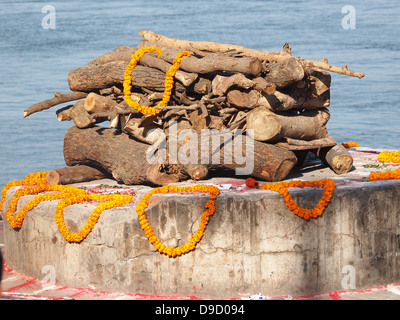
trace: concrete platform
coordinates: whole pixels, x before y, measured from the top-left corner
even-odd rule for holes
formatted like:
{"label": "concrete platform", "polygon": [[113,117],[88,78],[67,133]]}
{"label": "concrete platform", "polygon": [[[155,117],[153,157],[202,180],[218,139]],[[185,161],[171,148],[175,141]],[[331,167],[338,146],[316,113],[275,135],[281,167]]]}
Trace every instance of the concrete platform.
{"label": "concrete platform", "polygon": [[[52,270],[58,285],[146,295],[209,298],[244,298],[260,292],[267,296],[309,296],[350,289],[359,290],[400,282],[400,180],[370,182],[365,179],[371,171],[395,169],[398,165],[381,169],[372,167],[378,165],[377,156],[380,151],[366,148],[351,148],[355,167],[347,174],[338,176],[315,159],[308,158],[302,168],[293,172],[287,179],[317,180],[324,178],[334,179],[337,185],[331,201],[321,217],[306,221],[294,215],[287,207],[279,193],[245,188],[243,179],[220,178],[197,182],[219,185],[222,191],[216,202],[216,210],[209,223],[204,236],[194,251],[173,259],[158,253],[148,241],[138,222],[135,210],[137,202],[150,188],[142,186],[127,186],[109,187],[117,184],[111,179],[82,184],[93,192],[114,192],[129,189],[136,194],[135,201],[129,205],[105,211],[88,237],[79,244],[66,242],[60,233],[53,218],[57,201],[44,202],[27,214],[21,230],[14,230],[4,221],[6,260],[9,267],[30,277],[42,279]],[[185,195],[168,194],[152,196],[147,215],[155,232],[166,245],[176,246],[185,243],[197,228],[200,216],[208,199],[207,195],[193,194]],[[78,231],[84,224],[95,205],[88,203],[65,208],[66,222],[71,231]],[[299,206],[313,208],[323,192],[319,188],[289,189]],[[19,207],[23,206],[33,196],[26,196],[20,200]],[[16,188],[11,188],[7,196],[6,208]]]}

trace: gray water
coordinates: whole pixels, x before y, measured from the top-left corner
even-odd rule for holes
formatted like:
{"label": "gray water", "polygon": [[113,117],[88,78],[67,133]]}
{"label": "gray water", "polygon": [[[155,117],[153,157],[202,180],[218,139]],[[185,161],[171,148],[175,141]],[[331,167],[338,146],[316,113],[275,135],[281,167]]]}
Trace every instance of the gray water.
{"label": "gray water", "polygon": [[[398,89],[400,81],[400,3],[396,0],[370,1],[276,1],[227,0],[189,1],[102,1],[0,1],[0,189],[10,180],[21,179],[30,172],[43,171],[65,166],[62,149],[64,135],[73,122],[57,122],[55,111],[64,104],[22,119],[23,110],[35,103],[52,97],[53,92],[68,92],[67,75],[70,69],[82,66],[92,59],[121,45],[135,46],[142,38],[136,34],[142,30],[150,30],[165,35],[183,39],[225,42],[268,51],[279,51],[285,42],[290,42],[293,56],[317,60],[327,57],[330,63],[339,66],[346,64],[352,70],[364,72],[366,76],[362,79],[332,74],[331,101],[328,131],[338,142],[357,141],[361,146],[398,150],[400,146],[398,138],[400,132],[399,119],[400,95]],[[43,29],[42,20],[48,13],[42,13],[42,7],[48,4],[54,6],[56,17],[55,29]],[[355,29],[343,29],[342,20],[349,13],[341,13],[344,5],[351,5],[356,9]]]}

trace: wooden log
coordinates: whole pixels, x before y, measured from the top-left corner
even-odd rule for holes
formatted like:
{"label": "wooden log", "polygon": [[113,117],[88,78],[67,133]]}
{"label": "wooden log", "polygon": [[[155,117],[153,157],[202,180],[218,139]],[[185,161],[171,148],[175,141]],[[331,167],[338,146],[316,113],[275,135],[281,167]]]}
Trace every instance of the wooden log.
{"label": "wooden log", "polygon": [[[140,31],[139,33],[145,40],[157,42],[164,45],[182,49],[188,49],[193,48],[199,50],[214,52],[225,52],[232,51],[241,53],[248,56],[256,57],[261,60],[272,61],[281,61],[291,57],[291,46],[286,42],[282,50],[277,52],[271,52],[251,49],[240,46],[228,44],[203,41],[191,41],[176,39],[156,34],[150,31]],[[314,67],[344,75],[361,78],[366,75],[363,73],[349,70],[346,65],[339,67],[328,64],[326,57],[320,61],[316,61],[307,59],[296,58],[302,63],[304,67]]]}
{"label": "wooden log", "polygon": [[336,173],[340,175],[348,172],[352,169],[353,165],[353,159],[351,155],[345,147],[339,144],[334,145],[336,146],[323,148],[319,150],[314,151],[316,155],[321,161],[332,169]]}
{"label": "wooden log", "polygon": [[69,105],[65,107],[63,107],[61,108],[56,111],[57,119],[59,121],[68,121],[72,120],[71,116],[70,115],[70,111],[73,106],[74,105]]}
{"label": "wooden log", "polygon": [[[68,76],[68,82],[69,86],[72,91],[78,91],[91,92],[106,88],[123,84],[125,68],[127,63],[123,61],[113,61],[102,65],[89,65],[79,68],[70,70]],[[154,91],[164,91],[165,87],[164,85],[165,75],[162,71],[153,68],[137,65],[132,72],[132,86],[137,88],[140,87],[144,87]],[[175,90],[184,90],[183,86],[179,83],[175,83]]]}
{"label": "wooden log", "polygon": [[215,76],[213,80],[212,81],[212,91],[213,95],[218,96],[226,95],[225,94],[229,88],[233,87],[237,87],[245,89],[248,89],[256,86],[255,82],[247,78],[241,73],[237,73],[231,76],[223,76],[219,75]]}
{"label": "wooden log", "polygon": [[255,140],[259,141],[272,142],[276,142],[282,138],[283,138],[283,134],[282,125],[280,120],[278,116],[274,113],[263,107],[259,107],[254,109],[247,113],[246,117],[247,133]]}
{"label": "wooden log", "polygon": [[117,101],[108,96],[103,96],[93,92],[90,92],[84,101],[84,108],[85,108],[87,112],[91,113],[110,112],[114,110],[119,105]]}
{"label": "wooden log", "polygon": [[79,100],[69,111],[69,115],[70,117],[78,128],[86,128],[92,125],[93,125],[90,115],[86,110],[84,106],[84,100]]}
{"label": "wooden log", "polygon": [[[169,69],[173,65],[169,63],[152,55],[146,54],[140,59],[139,63],[142,65],[149,67],[155,68],[164,72],[165,74]],[[189,86],[197,79],[198,75],[198,74],[194,73],[190,73],[179,70],[178,69],[174,77],[179,81],[185,86]]]}
{"label": "wooden log", "polygon": [[262,93],[258,93],[257,105],[262,106],[269,109],[274,112],[291,110],[292,109],[298,109],[302,107],[306,99],[306,91],[302,89],[293,88],[293,89],[286,93],[278,91],[271,95],[269,95]]}
{"label": "wooden log", "polygon": [[[218,53],[212,53],[200,58],[193,55],[189,57],[184,56],[180,65],[180,69],[188,72],[200,74],[207,74],[219,71],[247,74],[253,76],[258,76],[262,70],[262,64],[259,59],[252,57],[234,57],[229,55]],[[144,41],[139,43],[138,47],[143,47],[153,45],[161,49],[164,53],[159,57],[169,63],[172,63],[175,57],[181,50],[165,46],[159,44],[161,43]]]}
{"label": "wooden log", "polygon": [[49,184],[58,184],[65,185],[102,179],[109,177],[109,174],[103,170],[100,170],[94,167],[89,166],[85,165],[79,165],[77,166],[65,167],[51,170],[46,173],[46,179]]}
{"label": "wooden log", "polygon": [[[98,127],[83,129],[73,127],[67,131],[64,141],[64,156],[67,166],[79,165],[86,165],[99,167],[107,171],[118,181],[128,184],[161,184],[177,181],[189,175],[203,177],[201,172],[196,175],[195,171],[185,172],[185,166],[179,164],[159,163],[150,164],[146,158],[149,145],[140,142],[129,138],[129,135],[123,133],[117,134],[115,130]],[[253,171],[250,175],[258,179],[273,181],[284,179],[296,163],[297,159],[293,153],[267,144],[254,141],[254,149],[246,146],[245,136],[240,135],[241,143],[238,147],[245,157],[249,152],[249,160],[254,161]],[[232,156],[226,150],[235,152],[236,143],[233,147],[229,143],[218,144],[217,149],[205,153],[209,163],[204,163],[207,169],[214,168],[224,168],[232,170],[245,166],[239,160],[226,158],[226,154]],[[217,151],[220,155],[220,160],[217,164],[213,162],[213,157]],[[203,166],[195,166],[199,163],[192,163],[193,170]],[[212,146],[212,139],[208,144]]]}
{"label": "wooden log", "polygon": [[307,109],[326,107],[330,106],[330,94],[331,76],[329,72],[320,69],[314,68],[306,68],[307,88],[307,95],[305,100],[301,107]]}
{"label": "wooden log", "polygon": [[[86,97],[88,93],[84,92],[72,92],[63,94],[61,93],[56,92],[55,94],[54,92],[54,98],[49,99],[42,102],[37,103],[24,110],[23,118],[24,116],[24,118],[34,113],[48,109],[52,107],[63,103],[81,99]],[[72,90],[75,91],[80,91],[78,90]]]}
{"label": "wooden log", "polygon": [[282,113],[277,114],[278,117],[282,125],[283,136],[289,138],[309,141],[328,137],[328,133],[326,128],[326,124],[330,118],[330,114],[328,108],[318,108],[320,109],[305,110],[300,113],[297,111],[290,111]]}
{"label": "wooden log", "polygon": [[276,142],[284,137],[289,138],[308,141],[329,137],[326,128],[326,124],[330,117],[328,109],[324,109],[306,110],[300,113],[296,111],[281,113],[275,113],[264,107],[259,107],[248,112],[246,122],[247,126],[247,130],[252,129],[253,133],[248,132],[253,136],[255,140],[269,142]]}
{"label": "wooden log", "polygon": [[63,149],[65,162],[68,166],[81,165],[88,165],[102,168],[111,174],[115,180],[128,184],[140,184],[149,182],[146,171],[151,166],[146,160],[146,152],[148,145],[132,139],[126,134],[118,134],[115,130],[99,127],[94,127],[81,130],[74,126],[68,130],[65,136]]}
{"label": "wooden log", "polygon": [[291,57],[282,61],[268,64],[265,69],[266,73],[265,80],[276,85],[276,88],[279,89],[285,88],[296,82],[302,80],[305,75],[303,65],[295,58]]}
{"label": "wooden log", "polygon": [[194,49],[212,52],[225,52],[232,51],[241,53],[245,55],[250,56],[256,57],[261,60],[276,61],[280,61],[285,59],[291,56],[290,50],[290,46],[286,45],[281,51],[275,52],[270,52],[258,50],[251,49],[236,45],[229,44],[204,41],[191,41],[176,39],[156,34],[150,31],[140,31],[138,34],[143,37],[143,39],[150,41],[157,42],[164,45],[181,49],[186,50]]}
{"label": "wooden log", "polygon": [[251,90],[247,92],[242,91],[235,89],[234,90],[230,90],[227,94],[227,100],[230,105],[235,106],[239,108],[242,108],[251,109],[259,106],[259,99],[260,95],[258,94],[256,90]]}
{"label": "wooden log", "polygon": [[136,53],[137,48],[133,47],[123,46],[119,46],[112,51],[104,54],[90,61],[87,65],[91,65],[95,66],[107,64],[107,63],[117,61],[122,61],[126,62],[127,65],[131,59],[132,54]]}
{"label": "wooden log", "polygon": [[145,126],[141,125],[141,118],[136,118],[129,116],[125,115],[120,117],[121,123],[121,131],[126,133],[132,136],[140,141],[148,144],[152,144],[156,142],[160,135],[164,132],[153,122]]}

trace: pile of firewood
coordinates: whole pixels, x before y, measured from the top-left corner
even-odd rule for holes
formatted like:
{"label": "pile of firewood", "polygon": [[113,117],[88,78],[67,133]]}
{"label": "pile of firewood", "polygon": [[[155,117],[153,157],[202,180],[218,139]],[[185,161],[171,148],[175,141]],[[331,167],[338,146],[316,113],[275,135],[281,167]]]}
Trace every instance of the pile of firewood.
{"label": "pile of firewood", "polygon": [[[209,152],[210,160],[214,152],[219,152],[222,160],[216,164],[209,161],[186,164],[180,163],[150,163],[145,159],[149,146],[155,144],[163,133],[167,133],[172,120],[177,126],[177,131],[191,129],[199,134],[204,129],[213,129],[234,134],[238,130],[254,139],[254,169],[250,176],[267,181],[276,181],[284,179],[296,164],[300,165],[309,151],[314,151],[318,157],[338,174],[348,172],[352,166],[352,156],[327,133],[326,125],[329,119],[330,91],[331,77],[329,71],[361,78],[364,74],[328,64],[327,59],[316,61],[292,57],[290,45],[285,44],[282,50],[277,52],[266,52],[228,44],[208,42],[195,42],[169,38],[146,31],[142,31],[143,40],[135,47],[122,46],[91,61],[87,65],[70,71],[67,77],[71,93],[56,93],[54,98],[35,104],[25,110],[24,117],[60,104],[78,100],[75,104],[57,110],[58,121],[72,120],[75,125],[66,133],[64,141],[64,156],[67,168],[56,169],[49,172],[48,179],[51,183],[70,183],[110,176],[126,184],[148,183],[158,185],[188,179],[205,179],[212,170],[221,169],[233,170],[243,165],[232,161],[223,161],[224,151],[228,142]],[[176,54],[183,50],[189,51],[192,56],[183,58],[175,77],[174,89],[168,106],[159,107],[162,111],[156,115],[143,115],[126,104],[123,91],[124,71],[136,49],[154,45],[164,52],[158,59],[156,53],[146,53],[132,72],[132,99],[142,105],[153,106],[163,98],[165,74],[170,67]],[[109,120],[108,128],[95,125]],[[246,153],[246,143],[243,143],[241,152]],[[180,141],[180,147],[188,141]]]}

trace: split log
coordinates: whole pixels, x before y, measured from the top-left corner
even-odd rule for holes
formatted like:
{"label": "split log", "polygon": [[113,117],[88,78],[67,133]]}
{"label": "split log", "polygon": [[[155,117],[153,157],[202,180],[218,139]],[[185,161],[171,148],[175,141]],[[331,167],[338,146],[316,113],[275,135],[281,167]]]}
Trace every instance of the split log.
{"label": "split log", "polygon": [[351,155],[347,149],[340,144],[337,144],[333,147],[329,147],[320,149],[315,151],[316,156],[325,164],[331,168],[335,173],[339,174],[343,174],[348,172],[352,169],[353,163],[353,159]]}
{"label": "split log", "polygon": [[[130,139],[128,135],[123,133],[117,134],[115,130],[98,127],[83,129],[72,127],[67,131],[64,141],[64,158],[67,166],[82,164],[101,168],[107,171],[118,181],[128,184],[161,184],[175,182],[190,176],[204,177],[201,173],[194,172],[204,165],[196,166],[191,166],[193,171],[185,172],[185,166],[178,164],[158,163],[151,164],[146,160],[146,155],[149,151],[149,145]],[[253,171],[250,175],[258,179],[270,181],[276,181],[284,179],[298,161],[293,153],[265,143],[254,141],[254,148],[246,147],[245,136],[240,135],[241,143],[238,147],[242,151],[241,155],[254,162]],[[225,151],[227,147],[230,152],[237,146],[230,146],[229,142],[224,144],[218,144],[216,149],[206,153],[209,163],[205,165],[207,169],[214,168],[226,168],[232,170],[245,166],[234,159],[226,158],[225,153],[231,156],[233,154]],[[220,160],[217,164],[212,162],[216,153],[220,153]],[[212,137],[208,141],[212,147]]]}
{"label": "split log", "polygon": [[93,123],[91,119],[90,115],[86,110],[84,106],[84,100],[80,100],[70,109],[69,110],[69,115],[70,117],[78,128],[86,128],[92,125]]}
{"label": "split log", "polygon": [[300,113],[296,111],[281,113],[277,114],[263,107],[258,107],[247,113],[247,130],[252,129],[253,131],[248,132],[255,140],[269,142],[275,142],[284,137],[307,141],[329,137],[328,136],[326,124],[330,116],[328,109],[324,108],[325,109],[306,110]]}
{"label": "split log", "polygon": [[152,144],[156,142],[159,137],[163,132],[161,128],[153,122],[145,126],[141,125],[142,118],[132,118],[134,117],[124,115],[120,117],[121,127],[121,131],[126,133],[132,136],[140,141],[148,144]]}
{"label": "split log", "polygon": [[330,96],[331,76],[329,72],[320,69],[314,68],[306,69],[307,87],[307,95],[305,100],[301,107],[307,109],[326,107],[330,106]]}
{"label": "split log", "polygon": [[302,80],[305,75],[303,65],[295,58],[289,58],[282,61],[268,64],[265,69],[266,73],[265,80],[276,85],[276,88],[279,89],[285,88],[296,82]]}
{"label": "split log", "polygon": [[91,113],[110,112],[114,110],[119,105],[117,101],[108,96],[103,96],[92,92],[87,95],[84,101],[84,108],[85,108],[87,112]]}
{"label": "split log", "polygon": [[[88,93],[84,92],[72,92],[64,94],[60,93],[56,92],[58,93],[54,93],[54,98],[49,99],[35,104],[26,109],[25,109],[23,117],[25,118],[26,117],[34,113],[48,109],[52,107],[63,103],[81,99],[86,97]],[[72,90],[75,91],[81,91],[79,90]]]}
{"label": "split log", "polygon": [[98,169],[90,166],[82,165],[77,165],[79,166],[74,166],[55,169],[48,171],[46,175],[46,179],[49,184],[58,184],[65,185],[102,179],[109,177],[109,174],[103,170]]}

